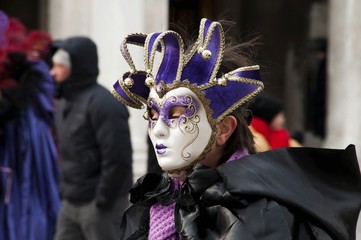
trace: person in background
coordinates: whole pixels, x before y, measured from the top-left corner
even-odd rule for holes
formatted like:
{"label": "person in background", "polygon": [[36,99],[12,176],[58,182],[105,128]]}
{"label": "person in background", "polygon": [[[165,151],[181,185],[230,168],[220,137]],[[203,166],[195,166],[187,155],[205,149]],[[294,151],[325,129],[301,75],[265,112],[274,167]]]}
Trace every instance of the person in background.
{"label": "person in background", "polygon": [[285,115],[283,111],[282,105],[279,101],[272,97],[268,96],[259,96],[251,103],[249,108],[252,113],[252,119],[250,127],[251,131],[254,136],[255,146],[256,151],[260,152],[278,148],[287,147],[299,147],[302,145],[298,141],[290,137],[289,131],[285,127],[286,120]]}
{"label": "person in background", "polygon": [[98,58],[96,45],[92,40],[86,37],[77,36],[53,42],[54,53],[52,57],[53,66],[50,72],[58,86],[59,101],[56,111],[56,131],[59,147],[61,175],[60,180],[60,192],[62,199],[62,206],[57,223],[55,240],[73,240],[85,239],[90,240],[119,239],[119,226],[123,212],[128,207],[128,190],[132,184],[132,149],[128,122],[129,114],[127,109],[124,105],[118,104],[109,91],[97,83],[98,69]]}
{"label": "person in background", "polygon": [[[35,30],[28,32],[26,28],[19,20],[10,18],[5,32],[0,31],[2,58],[0,65],[0,174],[4,192],[0,201],[0,239],[13,240],[25,239],[30,240],[52,240],[54,236],[56,219],[60,206],[60,199],[58,191],[58,166],[56,156],[56,150],[51,131],[53,124],[53,101],[55,90],[55,84],[49,73],[49,67],[44,60],[48,54],[52,36],[43,31]],[[2,25],[7,18],[5,13],[0,11],[0,18]]]}
{"label": "person in background", "polygon": [[[149,173],[140,178],[130,191],[132,205],[123,216],[120,239],[150,239],[154,240],[177,239],[245,239],[249,240],[326,239],[354,240],[357,221],[361,205],[361,179],[354,146],[341,150],[298,148],[285,148],[254,154],[253,137],[247,124],[247,103],[263,89],[259,65],[252,65],[244,53],[253,46],[249,43],[239,44],[225,35],[224,24],[202,18],[198,39],[190,46],[185,45],[187,39],[174,31],[157,32],[150,34],[130,34],[122,42],[121,51],[130,68],[113,86],[113,93],[116,98],[134,108],[147,107],[144,117],[148,122],[148,130],[159,165],[166,174]],[[137,69],[128,50],[128,43],[144,47],[144,68]],[[159,65],[153,66],[158,50],[161,57]]]}

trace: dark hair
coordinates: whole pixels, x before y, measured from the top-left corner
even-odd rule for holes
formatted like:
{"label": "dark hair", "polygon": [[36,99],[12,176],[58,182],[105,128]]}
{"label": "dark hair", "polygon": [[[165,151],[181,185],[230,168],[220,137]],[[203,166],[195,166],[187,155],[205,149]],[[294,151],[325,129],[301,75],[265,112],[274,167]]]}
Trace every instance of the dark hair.
{"label": "dark hair", "polygon": [[[252,59],[255,52],[255,48],[258,43],[258,37],[252,39],[248,41],[241,43],[229,34],[227,34],[234,25],[235,24],[229,21],[224,21],[220,21],[225,32],[226,43],[222,62],[220,69],[218,73],[218,77],[220,77],[224,74],[240,67],[243,67],[253,65],[253,61]],[[248,126],[250,122],[251,113],[248,109],[248,102],[239,107],[230,114],[236,118],[237,122],[237,127],[228,140],[226,145],[221,159],[221,163],[226,162],[235,151],[247,149],[250,154],[255,153],[253,136]]]}
{"label": "dark hair", "polygon": [[220,164],[228,160],[234,152],[239,151],[243,151],[245,148],[251,154],[255,153],[254,143],[254,139],[249,127],[248,118],[250,113],[245,106],[243,106],[238,108],[230,114],[236,118],[237,122],[237,126],[233,133],[227,141],[220,162]]}

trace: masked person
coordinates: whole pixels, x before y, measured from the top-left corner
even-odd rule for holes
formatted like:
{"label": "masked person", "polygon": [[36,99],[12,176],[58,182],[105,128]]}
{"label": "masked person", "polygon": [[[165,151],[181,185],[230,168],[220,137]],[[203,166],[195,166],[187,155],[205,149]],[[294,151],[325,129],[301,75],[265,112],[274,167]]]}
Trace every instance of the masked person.
{"label": "masked person", "polygon": [[[121,239],[265,239],[269,240],[292,239],[355,239],[355,230],[361,202],[360,174],[353,145],[345,150],[299,148],[284,148],[254,155],[253,139],[247,124],[247,103],[263,89],[258,66],[247,66],[248,62],[239,51],[241,45],[235,46],[226,41],[221,23],[202,19],[198,39],[186,51],[182,36],[172,30],[150,34],[132,34],[125,38],[120,50],[131,68],[114,84],[113,94],[122,102],[132,107],[139,108],[146,104],[147,110],[144,116],[148,121],[148,130],[160,166],[166,175],[147,174],[139,179],[130,191],[132,205],[125,213],[121,226]],[[144,46],[145,67],[142,71],[137,69],[128,50],[128,44]],[[156,52],[160,52],[159,67],[154,66]]]}

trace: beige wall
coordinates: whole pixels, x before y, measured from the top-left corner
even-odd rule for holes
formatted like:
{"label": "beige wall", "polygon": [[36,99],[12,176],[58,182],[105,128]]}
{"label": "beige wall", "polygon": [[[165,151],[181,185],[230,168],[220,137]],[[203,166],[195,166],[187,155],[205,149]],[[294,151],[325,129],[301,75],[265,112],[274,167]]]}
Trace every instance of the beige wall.
{"label": "beige wall", "polygon": [[[325,147],[343,148],[352,143],[356,145],[358,156],[361,160],[361,46],[360,42],[361,34],[361,22],[359,16],[361,9],[361,1],[357,0],[347,0],[343,1],[335,0],[330,0],[329,24],[330,24],[329,38],[328,87],[328,114],[327,129],[328,135],[325,143]],[[361,240],[361,219],[359,219],[357,230],[357,239]]]}
{"label": "beige wall", "polygon": [[330,0],[329,36],[328,89],[328,104],[327,131],[328,133],[325,145],[327,147],[332,147],[343,148],[352,143],[356,145],[359,158],[361,158],[361,68],[361,46],[360,42],[361,34],[361,22],[359,16],[361,9],[361,1],[357,0],[348,0],[344,1],[334,0]]}

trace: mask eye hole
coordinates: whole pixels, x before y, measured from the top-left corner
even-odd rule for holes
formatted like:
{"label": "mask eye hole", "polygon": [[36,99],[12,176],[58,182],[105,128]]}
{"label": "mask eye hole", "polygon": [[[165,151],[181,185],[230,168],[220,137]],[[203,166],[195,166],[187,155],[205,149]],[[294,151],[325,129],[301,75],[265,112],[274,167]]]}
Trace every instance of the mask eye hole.
{"label": "mask eye hole", "polygon": [[169,111],[168,118],[170,119],[174,119],[178,118],[183,115],[184,115],[185,111],[186,111],[186,107],[182,106],[176,106],[172,107]]}
{"label": "mask eye hole", "polygon": [[153,120],[158,120],[159,116],[159,113],[154,109],[152,108],[148,110],[148,119]]}

